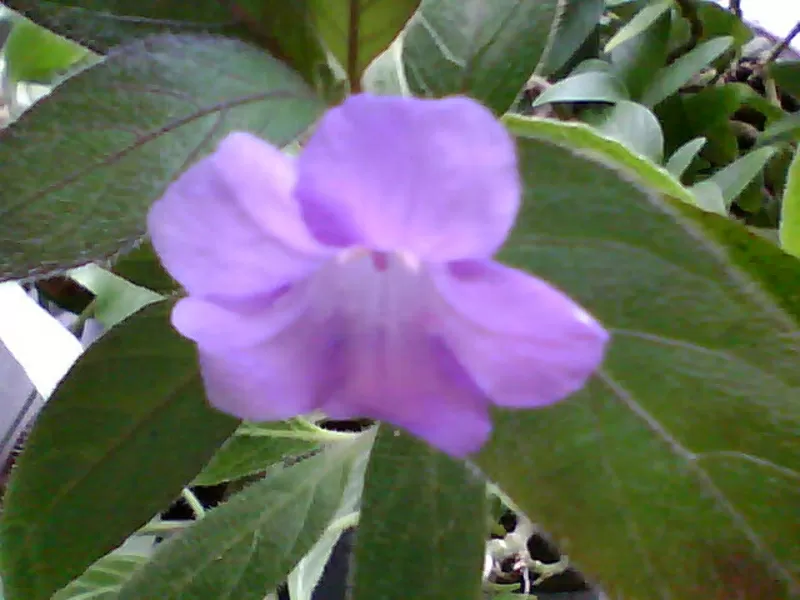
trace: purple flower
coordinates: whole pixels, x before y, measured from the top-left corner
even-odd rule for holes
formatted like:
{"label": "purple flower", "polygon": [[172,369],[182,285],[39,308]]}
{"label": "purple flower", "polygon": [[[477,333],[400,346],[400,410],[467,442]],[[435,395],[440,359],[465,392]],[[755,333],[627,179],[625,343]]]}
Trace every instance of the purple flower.
{"label": "purple flower", "polygon": [[427,100],[358,95],[328,112],[297,160],[246,132],[229,134],[214,153],[187,170],[151,208],[148,223],[154,245],[166,268],[189,293],[175,307],[171,321],[179,332],[197,343],[207,397],[220,410],[252,421],[280,420],[319,409],[334,418],[370,417],[399,426],[451,455],[462,456],[481,447],[491,431],[489,405],[517,408],[538,407],[558,401],[579,389],[601,362],[608,334],[592,317],[561,292],[541,280],[490,260],[512,228],[520,204],[521,190],[513,140],[487,109],[466,98]]}

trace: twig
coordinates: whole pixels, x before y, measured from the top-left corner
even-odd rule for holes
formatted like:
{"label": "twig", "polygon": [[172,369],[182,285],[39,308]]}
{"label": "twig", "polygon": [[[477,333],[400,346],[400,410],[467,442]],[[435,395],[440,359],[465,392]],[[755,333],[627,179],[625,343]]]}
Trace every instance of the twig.
{"label": "twig", "polygon": [[800,34],[800,22],[799,20],[783,40],[777,43],[770,51],[764,59],[763,64],[765,65],[777,59],[789,46],[797,35]]}

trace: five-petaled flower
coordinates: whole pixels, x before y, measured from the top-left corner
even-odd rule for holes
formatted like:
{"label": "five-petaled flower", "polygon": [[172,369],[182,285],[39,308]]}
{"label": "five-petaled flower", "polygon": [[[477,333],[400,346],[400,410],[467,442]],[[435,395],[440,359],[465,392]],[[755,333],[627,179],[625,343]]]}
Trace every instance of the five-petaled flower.
{"label": "five-petaled flower", "polygon": [[333,418],[370,417],[401,427],[453,456],[462,456],[479,448],[491,433],[490,405],[518,408],[548,405],[578,390],[601,362],[608,334],[590,315],[560,291],[539,279],[490,260],[509,234],[519,208],[521,191],[514,141],[488,110],[466,97],[430,100],[359,95],[328,111],[296,160],[251,134],[233,132],[213,152],[186,171],[151,208],[148,222],[153,244],[167,269],[188,293],[175,307],[171,320],[178,331],[196,343],[208,400],[221,411],[255,421],[280,420],[319,409]]}

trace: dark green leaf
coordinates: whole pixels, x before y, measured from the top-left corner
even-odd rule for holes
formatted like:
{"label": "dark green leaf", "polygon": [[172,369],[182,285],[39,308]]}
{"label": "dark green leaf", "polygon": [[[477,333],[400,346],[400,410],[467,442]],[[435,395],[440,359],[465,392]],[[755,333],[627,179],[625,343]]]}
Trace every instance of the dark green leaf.
{"label": "dark green leaf", "polygon": [[353,600],[404,600],[479,599],[481,595],[481,568],[483,561],[487,509],[485,485],[462,461],[457,461],[405,434],[381,425],[367,469],[361,513],[354,557]]}
{"label": "dark green leaf", "polygon": [[782,207],[780,229],[780,236],[781,246],[788,252],[800,258],[800,149],[797,149],[788,172]]}
{"label": "dark green leaf", "polygon": [[119,593],[118,600],[182,600],[190,598],[197,600],[218,600],[222,598],[241,600],[262,600],[267,593],[273,591],[322,534],[340,505],[350,474],[370,447],[373,436],[369,432],[348,443],[339,445],[289,468],[277,470],[238,494],[158,550],[152,561],[138,571]]}
{"label": "dark green leaf", "polygon": [[112,267],[112,271],[117,275],[136,285],[149,289],[162,294],[168,294],[176,291],[180,287],[164,269],[153,248],[149,241],[145,240],[133,249],[118,257]]}
{"label": "dark green leaf", "polygon": [[345,70],[352,85],[358,86],[362,74],[369,64],[390,45],[420,5],[420,0],[309,0],[320,35],[330,50]]}
{"label": "dark green leaf", "polygon": [[351,439],[351,434],[328,431],[302,419],[293,419],[288,421],[260,424],[244,424],[237,431],[219,450],[194,481],[194,485],[214,485],[222,482],[234,480],[264,471],[287,456],[294,456],[306,453],[323,445]]}
{"label": "dark green leaf", "polygon": [[[694,2],[697,15],[702,25],[702,34],[699,41],[704,41],[723,36],[732,36],[735,47],[740,48],[753,38],[753,33],[746,23],[725,7],[710,1]],[[747,6],[746,11],[750,12],[751,8]]]}
{"label": "dark green leaf", "polygon": [[565,0],[562,16],[558,20],[553,39],[540,68],[540,76],[547,77],[563,68],[581,47],[593,31],[597,28],[603,13],[604,5],[604,0]]}
{"label": "dark green leaf", "polygon": [[658,120],[652,112],[642,105],[634,102],[623,100],[610,107],[587,113],[582,116],[583,120],[591,125],[603,135],[621,142],[631,149],[657,163],[661,162],[663,155],[663,134]]}
{"label": "dark green leaf", "polygon": [[610,597],[737,598],[744,600],[786,600],[797,597],[800,544],[799,430],[800,426],[798,334],[800,263],[765,240],[723,217],[698,211],[683,203],[665,202],[630,183],[626,176],[584,155],[531,138],[519,141],[522,171],[526,184],[525,206],[501,258],[556,283],[594,312],[611,331],[613,340],[603,368],[584,390],[567,401],[542,410],[498,413],[494,435],[476,462],[514,501],[557,539],[581,568],[598,578]]}
{"label": "dark green leaf", "polygon": [[657,72],[665,65],[668,53],[668,44],[670,32],[670,13],[666,12],[660,14],[654,22],[638,35],[626,41],[612,50],[610,56],[614,72],[629,91],[632,99],[638,100],[653,80]]}
{"label": "dark green leaf", "polygon": [[782,91],[800,99],[800,61],[784,61],[773,63],[768,66],[767,72],[770,77],[774,79],[776,83]]}
{"label": "dark green leaf", "polygon": [[506,112],[546,54],[548,43],[557,24],[562,2],[558,0],[425,0],[404,34],[403,57],[408,83],[414,93],[425,96],[442,96],[462,93],[478,99],[499,114]]}
{"label": "dark green leaf", "polygon": [[323,107],[297,75],[262,51],[238,41],[211,37],[163,36],[139,41],[115,50],[104,62],[70,79],[0,134],[0,280],[43,274],[106,257],[130,246],[143,235],[146,210],[178,173],[207,152],[231,129],[249,130],[281,146],[290,142],[307,129]]}
{"label": "dark green leaf", "polygon": [[104,53],[114,46],[130,40],[164,32],[179,33],[232,33],[241,32],[231,12],[225,8],[225,3],[217,0],[196,0],[189,2],[177,0],[5,0],[4,4],[42,26],[79,43],[97,52]]}
{"label": "dark green leaf", "polygon": [[149,306],[103,336],[78,361],[41,412],[9,484],[0,529],[2,572],[7,597],[11,600],[45,600],[167,506],[237,426],[237,421],[207,407],[193,344],[177,335],[168,322],[172,303],[161,303]]}
{"label": "dark green leaf", "polygon": [[147,562],[147,557],[134,554],[113,553],[96,562],[84,574],[54,595],[52,600],[116,600],[120,589],[123,583],[128,580],[137,569]]}
{"label": "dark green leaf", "polygon": [[551,86],[538,96],[533,103],[534,108],[548,103],[567,102],[606,102],[611,103],[628,99],[628,93],[624,86],[619,80],[614,73],[603,71],[591,71],[568,77]]}
{"label": "dark green leaf", "polygon": [[730,48],[734,38],[727,36],[710,40],[701,44],[668,66],[663,68],[655,77],[642,96],[642,103],[649,106],[654,106],[661,102],[671,95],[677,92],[693,78]]}
{"label": "dark green leaf", "polygon": [[51,82],[55,76],[64,71],[87,54],[87,50],[68,40],[52,33],[25,19],[18,19],[3,49],[7,76],[12,83],[21,81],[47,83]]}
{"label": "dark green leaf", "polygon": [[673,0],[659,0],[646,6],[621,28],[617,31],[607,43],[604,49],[606,53],[613,51],[617,47],[643,33],[652,26],[664,15],[670,12],[674,4]]}

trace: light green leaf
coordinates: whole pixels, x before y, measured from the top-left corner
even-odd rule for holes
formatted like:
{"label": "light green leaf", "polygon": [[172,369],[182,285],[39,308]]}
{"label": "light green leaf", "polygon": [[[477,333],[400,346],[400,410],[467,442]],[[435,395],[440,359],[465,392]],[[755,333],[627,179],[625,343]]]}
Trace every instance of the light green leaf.
{"label": "light green leaf", "polygon": [[719,187],[727,206],[731,204],[755,177],[762,172],[767,163],[777,150],[773,147],[765,147],[754,150],[714,173],[709,179]]}
{"label": "light green leaf", "polygon": [[544,59],[562,8],[560,0],[425,0],[404,34],[403,58],[408,84],[415,94],[425,96],[444,96],[454,94],[466,94],[482,102],[500,115],[507,111],[536,68]]}
{"label": "light green leaf", "polygon": [[591,71],[571,76],[556,83],[549,87],[534,100],[533,107],[540,106],[548,103],[567,102],[603,102],[614,103],[628,98],[628,93],[624,86],[613,73],[605,71]]}
{"label": "light green leaf", "polygon": [[304,454],[328,444],[333,444],[351,439],[354,435],[325,430],[303,419],[298,418],[280,422],[258,424],[244,423],[235,433],[217,452],[209,463],[193,481],[194,485],[213,485],[228,481],[232,481],[262,472],[287,457]]}
{"label": "light green leaf", "polygon": [[164,299],[162,295],[145,288],[137,286],[94,264],[91,264],[69,271],[70,278],[77,282],[94,294],[92,316],[98,320],[107,327],[111,327],[133,314],[145,306]]}
{"label": "light green leaf", "polygon": [[598,580],[609,597],[736,598],[743,600],[788,600],[797,596],[800,558],[800,448],[796,433],[800,428],[800,380],[798,339],[800,262],[728,219],[646,193],[609,164],[544,140],[529,138],[518,141],[525,188],[524,206],[500,259],[550,280],[591,310],[610,331],[613,339],[603,367],[586,388],[568,400],[541,410],[498,412],[493,438],[475,460],[483,472],[556,539],[580,568]]}
{"label": "light green leaf", "polygon": [[627,23],[613,35],[606,44],[604,52],[609,53],[625,42],[641,34],[650,27],[663,15],[670,11],[674,4],[674,0],[660,0],[660,1],[649,4],[641,10]]}
{"label": "light green leaf", "polygon": [[124,582],[128,580],[137,569],[147,562],[148,557],[134,554],[113,553],[96,562],[82,575],[53,596],[51,600],[116,600],[120,589]]}
{"label": "light green leaf", "polygon": [[239,422],[207,407],[194,346],[175,332],[168,321],[172,303],[164,302],[148,306],[104,335],[81,356],[40,413],[9,483],[0,524],[0,564],[8,600],[46,600],[170,503],[236,427]]}
{"label": "light green leaf", "polygon": [[144,233],[146,211],[178,173],[209,151],[231,130],[249,130],[281,146],[293,141],[309,127],[324,107],[297,75],[258,48],[228,39],[187,36],[164,36],[142,40],[116,50],[102,63],[71,78],[0,134],[0,248],[0,280],[42,275],[110,256],[133,245]]}
{"label": "light green leaf", "polygon": [[3,47],[7,77],[12,82],[26,82],[49,83],[59,74],[64,71],[87,54],[86,49],[39,26],[26,19],[18,19],[15,24],[11,33]]}
{"label": "light green leaf", "polygon": [[670,65],[663,68],[656,76],[642,96],[642,103],[648,106],[655,106],[678,91],[694,77],[730,48],[733,42],[733,37],[727,36],[713,39],[703,43],[679,58]]}
{"label": "light green leaf", "polygon": [[758,135],[757,145],[762,146],[789,141],[800,141],[800,112],[796,112],[788,115],[770,125],[762,132]]}
{"label": "light green leaf", "polygon": [[800,258],[800,149],[797,149],[788,171],[781,212],[781,219],[779,232],[781,245],[788,252]]}
{"label": "light green leaf", "polygon": [[319,33],[333,55],[344,69],[351,84],[357,86],[364,71],[372,60],[388,48],[420,5],[420,0],[309,0],[312,11],[312,17],[316,23]]}
{"label": "light green leaf", "polygon": [[408,600],[440,600],[445,598],[476,599],[480,596],[487,510],[485,484],[468,466],[443,454],[424,443],[381,424],[367,470],[360,521],[354,553],[353,600]]}
{"label": "light green leaf", "polygon": [[691,164],[705,145],[707,141],[703,136],[692,140],[686,143],[676,150],[669,159],[665,167],[675,178],[680,179]]}
{"label": "light green leaf", "polygon": [[364,73],[362,84],[363,89],[367,92],[377,94],[407,96],[411,95],[405,76],[404,68],[402,62],[402,47],[403,39],[402,34],[388,49],[374,60]]}
{"label": "light green leaf", "polygon": [[582,119],[593,126],[598,132],[607,137],[621,142],[632,150],[656,163],[660,163],[663,156],[664,139],[660,124],[656,117],[649,109],[638,103],[623,100],[610,107],[582,115]]}
{"label": "light green leaf", "polygon": [[158,550],[152,560],[135,574],[122,588],[117,600],[169,600],[234,598],[238,600],[262,600],[267,593],[274,590],[323,533],[339,506],[351,472],[371,447],[373,433],[366,433],[353,441],[335,446],[290,468],[277,469],[212,511],[186,531],[172,538]]}
{"label": "light green leaf", "polygon": [[603,136],[588,126],[580,123],[568,123],[545,119],[522,117],[509,115],[504,118],[505,124],[513,134],[524,137],[529,136],[545,139],[581,152],[588,151],[622,169],[645,185],[660,193],[720,214],[728,214],[723,204],[704,204],[665,169],[638,155],[627,148],[621,143]]}

